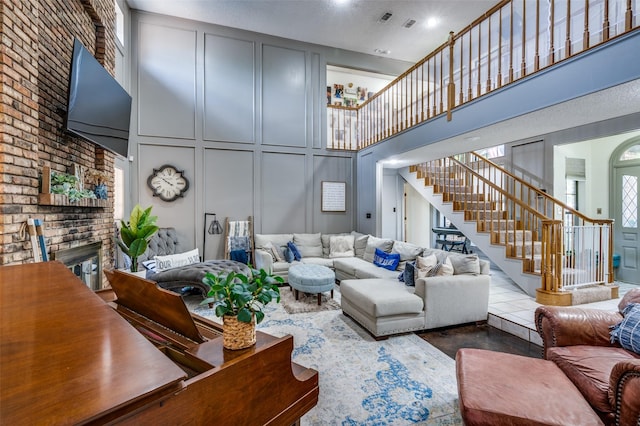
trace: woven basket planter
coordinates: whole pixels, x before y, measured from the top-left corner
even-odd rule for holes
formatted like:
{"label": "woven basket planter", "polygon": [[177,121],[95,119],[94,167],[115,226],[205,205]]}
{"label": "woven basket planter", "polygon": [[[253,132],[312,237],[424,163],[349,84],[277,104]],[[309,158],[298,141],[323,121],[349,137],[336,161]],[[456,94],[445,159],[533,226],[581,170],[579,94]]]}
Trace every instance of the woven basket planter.
{"label": "woven basket planter", "polygon": [[225,315],[223,318],[223,346],[228,349],[235,350],[244,349],[253,346],[256,342],[256,333],[255,318],[254,316],[251,323],[246,323],[238,320],[237,317]]}

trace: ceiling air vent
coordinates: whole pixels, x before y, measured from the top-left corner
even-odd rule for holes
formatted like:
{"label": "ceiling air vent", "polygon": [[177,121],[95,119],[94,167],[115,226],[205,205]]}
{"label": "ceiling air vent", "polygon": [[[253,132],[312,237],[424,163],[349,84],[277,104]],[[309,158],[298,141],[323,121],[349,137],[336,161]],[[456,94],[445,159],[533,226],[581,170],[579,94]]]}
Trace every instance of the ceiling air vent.
{"label": "ceiling air vent", "polygon": [[403,25],[404,28],[411,28],[416,22],[416,21],[412,19],[408,19]]}
{"label": "ceiling air vent", "polygon": [[383,14],[379,20],[379,22],[384,23],[385,23],[392,17],[392,13],[388,12],[387,12]]}

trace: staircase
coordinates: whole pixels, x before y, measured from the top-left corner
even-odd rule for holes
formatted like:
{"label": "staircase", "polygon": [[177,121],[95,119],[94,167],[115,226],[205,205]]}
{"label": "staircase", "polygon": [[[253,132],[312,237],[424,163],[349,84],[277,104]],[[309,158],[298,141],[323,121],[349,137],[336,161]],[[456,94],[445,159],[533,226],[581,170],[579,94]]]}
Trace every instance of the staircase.
{"label": "staircase", "polygon": [[573,305],[618,297],[618,287],[613,285],[612,260],[612,220],[590,219],[478,154],[470,152],[413,166],[400,174],[444,214],[518,285],[539,303],[550,305]]}

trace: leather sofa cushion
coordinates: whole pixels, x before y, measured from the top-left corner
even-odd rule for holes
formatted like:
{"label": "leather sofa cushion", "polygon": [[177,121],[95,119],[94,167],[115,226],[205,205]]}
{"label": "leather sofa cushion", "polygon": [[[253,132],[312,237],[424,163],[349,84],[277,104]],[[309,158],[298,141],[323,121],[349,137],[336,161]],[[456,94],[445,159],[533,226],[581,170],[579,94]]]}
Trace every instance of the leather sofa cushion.
{"label": "leather sofa cushion", "polygon": [[635,288],[630,290],[625,294],[621,300],[618,305],[619,312],[622,313],[626,307],[630,304],[635,303],[640,303],[640,288]]}
{"label": "leather sofa cushion", "polygon": [[602,413],[612,413],[613,409],[610,401],[609,382],[611,371],[617,362],[640,357],[629,351],[616,347],[577,345],[578,346],[555,347],[547,349],[547,359],[554,362],[575,385],[591,405]]}
{"label": "leather sofa cushion", "polygon": [[460,408],[465,426],[481,425],[603,425],[602,421],[558,367],[550,361],[479,349],[462,348],[456,353],[456,369]]}

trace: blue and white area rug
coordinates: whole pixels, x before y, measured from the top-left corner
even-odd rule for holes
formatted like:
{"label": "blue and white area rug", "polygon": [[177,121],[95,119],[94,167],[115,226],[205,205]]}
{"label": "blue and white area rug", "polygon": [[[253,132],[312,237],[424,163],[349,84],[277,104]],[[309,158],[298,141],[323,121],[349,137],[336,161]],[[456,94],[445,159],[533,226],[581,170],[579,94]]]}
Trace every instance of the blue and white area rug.
{"label": "blue and white area rug", "polygon": [[[270,304],[265,310],[266,317],[257,329],[278,337],[288,334],[294,335],[294,349],[291,359],[302,366],[316,369],[319,373],[319,385],[320,391],[318,404],[302,418],[302,425],[462,425],[458,407],[454,360],[414,334],[395,336],[383,341],[375,341],[367,332],[351,319],[344,316],[341,310],[288,314],[280,304]],[[212,310],[197,305],[197,298],[186,300],[190,309],[200,315],[216,320]],[[339,290],[334,295],[339,303]],[[282,292],[289,291],[283,287]]]}

